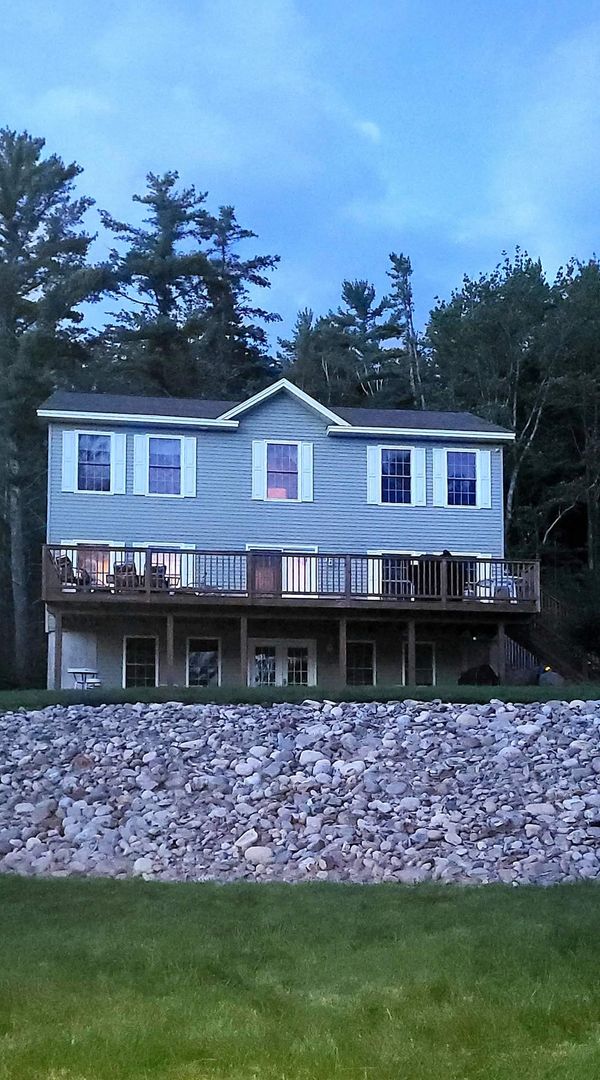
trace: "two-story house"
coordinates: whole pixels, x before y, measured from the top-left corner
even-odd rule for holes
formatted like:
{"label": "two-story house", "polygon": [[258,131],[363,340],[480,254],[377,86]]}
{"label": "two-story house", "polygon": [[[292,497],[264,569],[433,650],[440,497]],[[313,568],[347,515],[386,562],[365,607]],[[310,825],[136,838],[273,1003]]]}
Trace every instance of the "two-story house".
{"label": "two-story house", "polygon": [[48,522],[42,582],[47,613],[49,686],[69,687],[85,668],[106,686],[143,687],[158,685],[427,684],[456,682],[463,671],[484,662],[503,678],[505,629],[539,609],[539,579],[537,563],[504,560],[502,452],[512,433],[471,414],[326,407],[283,379],[243,402],[56,392],[38,411],[49,424]]}

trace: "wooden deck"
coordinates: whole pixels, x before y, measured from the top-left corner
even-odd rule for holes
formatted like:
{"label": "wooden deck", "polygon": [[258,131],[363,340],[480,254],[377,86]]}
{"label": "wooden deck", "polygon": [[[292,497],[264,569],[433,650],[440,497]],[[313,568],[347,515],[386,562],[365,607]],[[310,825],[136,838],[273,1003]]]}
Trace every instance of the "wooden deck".
{"label": "wooden deck", "polygon": [[341,554],[268,551],[207,551],[191,549],[46,545],[43,552],[43,600],[66,611],[73,604],[109,608],[115,604],[180,607],[221,606],[268,608],[319,608],[369,610],[404,610],[408,616],[418,611],[495,612],[507,614],[532,613],[540,610],[539,562],[488,558],[397,555]]}

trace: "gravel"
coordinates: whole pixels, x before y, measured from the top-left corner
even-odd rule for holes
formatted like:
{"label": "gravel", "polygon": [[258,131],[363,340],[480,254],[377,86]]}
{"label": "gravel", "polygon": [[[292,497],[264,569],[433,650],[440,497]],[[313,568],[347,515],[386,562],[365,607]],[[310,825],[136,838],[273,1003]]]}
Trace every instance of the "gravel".
{"label": "gravel", "polygon": [[307,702],[266,707],[179,704],[50,707],[40,711],[0,714],[0,872],[53,876],[82,875],[174,880],[318,880],[416,882],[430,879],[466,883],[542,883],[600,878],[600,701],[470,705],[407,701],[384,703]]}

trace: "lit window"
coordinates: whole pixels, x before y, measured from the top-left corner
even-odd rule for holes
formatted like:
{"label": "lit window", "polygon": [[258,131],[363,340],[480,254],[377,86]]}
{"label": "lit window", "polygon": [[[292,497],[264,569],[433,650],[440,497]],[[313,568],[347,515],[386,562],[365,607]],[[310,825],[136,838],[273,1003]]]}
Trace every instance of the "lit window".
{"label": "lit window", "polygon": [[475,452],[449,451],[447,455],[447,493],[449,506],[477,506],[476,456]]}
{"label": "lit window", "polygon": [[280,500],[298,500],[299,490],[298,445],[293,443],[267,443],[267,499]]}
{"label": "lit window", "polygon": [[148,489],[150,494],[173,495],[179,495],[181,491],[181,440],[176,438],[149,437],[149,474]]}
{"label": "lit window", "polygon": [[346,653],[346,681],[348,685],[373,685],[375,673],[374,666],[374,647],[373,642],[348,642]]}
{"label": "lit window", "polygon": [[219,642],[215,639],[190,639],[188,653],[188,686],[206,687],[219,684]]}
{"label": "lit window", "polygon": [[93,434],[79,434],[78,439],[77,486],[78,491],[105,492],[110,492],[111,435]]}
{"label": "lit window", "polygon": [[381,454],[381,503],[411,504],[411,450],[382,449]]}
{"label": "lit window", "polygon": [[125,688],[136,687],[153,687],[157,685],[156,644],[155,637],[127,637],[125,641],[125,676],[124,680]]}

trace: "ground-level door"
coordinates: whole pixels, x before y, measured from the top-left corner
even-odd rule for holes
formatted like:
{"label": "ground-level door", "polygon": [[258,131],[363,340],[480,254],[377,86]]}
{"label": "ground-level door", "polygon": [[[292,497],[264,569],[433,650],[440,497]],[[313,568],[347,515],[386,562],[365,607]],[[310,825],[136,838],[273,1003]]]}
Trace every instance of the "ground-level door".
{"label": "ground-level door", "polygon": [[271,685],[276,686],[299,685],[314,685],[316,681],[316,642],[312,639],[248,639],[248,684],[252,686]]}

